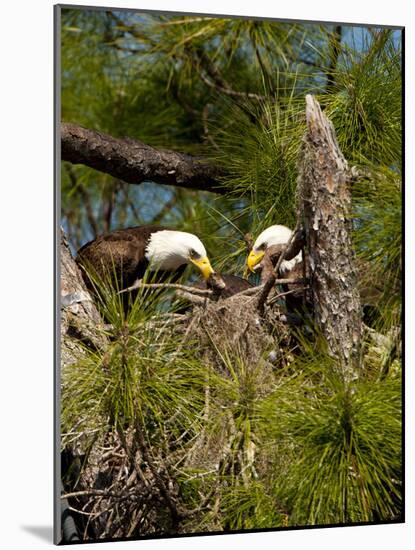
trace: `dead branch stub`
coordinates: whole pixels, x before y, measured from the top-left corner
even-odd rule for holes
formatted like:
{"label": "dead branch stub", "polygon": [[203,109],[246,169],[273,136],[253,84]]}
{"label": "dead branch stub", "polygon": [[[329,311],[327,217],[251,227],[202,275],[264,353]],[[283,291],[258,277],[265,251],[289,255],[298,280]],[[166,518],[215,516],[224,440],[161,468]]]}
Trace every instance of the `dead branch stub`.
{"label": "dead branch stub", "polygon": [[315,323],[327,341],[329,352],[339,360],[339,366],[345,379],[350,380],[356,376],[359,369],[361,332],[361,310],[357,276],[351,239],[351,230],[349,174],[347,163],[339,147],[332,124],[322,111],[316,99],[310,95],[306,95],[306,108],[307,130],[303,140],[299,161],[298,199],[306,236],[310,277],[310,284]]}

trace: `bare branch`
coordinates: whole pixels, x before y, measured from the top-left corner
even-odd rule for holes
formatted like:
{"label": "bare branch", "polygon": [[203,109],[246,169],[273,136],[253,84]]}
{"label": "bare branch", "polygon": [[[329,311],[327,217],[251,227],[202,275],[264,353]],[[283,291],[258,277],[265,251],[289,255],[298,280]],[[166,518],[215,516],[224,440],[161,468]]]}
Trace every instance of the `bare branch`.
{"label": "bare branch", "polygon": [[225,189],[219,181],[224,174],[222,169],[199,158],[169,150],[156,149],[140,141],[128,138],[124,139],[115,138],[109,135],[91,130],[69,123],[61,123],[62,159],[75,164],[82,164],[111,175],[131,184],[138,184],[147,181],[168,185],[174,185],[186,188],[224,193]]}
{"label": "bare branch", "polygon": [[246,100],[250,100],[264,102],[268,100],[267,97],[259,94],[234,90],[229,83],[225,80],[217,67],[204,50],[200,48],[196,49],[190,49],[189,47],[188,52],[190,60],[193,66],[198,73],[202,81],[210,88],[225,95],[235,98],[235,104],[250,117],[253,116],[246,104]]}
{"label": "bare branch", "polygon": [[199,75],[202,80],[207,86],[216,90],[228,96],[259,101],[265,101],[267,100],[266,96],[250,92],[243,92],[234,90],[227,86],[223,86],[216,82],[211,80],[205,75],[203,71],[199,71]]}
{"label": "bare branch", "polygon": [[179,284],[167,283],[143,283],[141,279],[138,280],[131,286],[118,292],[120,294],[142,288],[155,290],[160,289],[173,289],[201,296],[211,296],[213,293],[213,291],[208,289],[200,289]]}

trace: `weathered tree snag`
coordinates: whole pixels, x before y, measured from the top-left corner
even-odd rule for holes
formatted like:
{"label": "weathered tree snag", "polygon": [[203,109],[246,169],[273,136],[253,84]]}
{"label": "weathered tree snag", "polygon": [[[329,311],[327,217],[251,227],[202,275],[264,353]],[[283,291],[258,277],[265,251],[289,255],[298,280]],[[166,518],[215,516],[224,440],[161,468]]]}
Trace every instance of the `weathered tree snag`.
{"label": "weathered tree snag", "polygon": [[61,229],[61,244],[60,248],[61,268],[60,280],[61,290],[61,363],[62,367],[75,362],[83,352],[83,346],[87,345],[94,348],[98,348],[104,345],[106,340],[97,327],[102,324],[102,319],[83,281],[81,273],[72,256],[64,233]]}
{"label": "weathered tree snag", "polygon": [[75,164],[82,164],[111,175],[131,184],[139,184],[146,180],[161,184],[178,186],[186,188],[224,193],[224,189],[219,182],[219,177],[224,174],[220,168],[200,159],[181,153],[169,150],[156,149],[140,141],[131,139],[120,139],[69,123],[61,123],[61,149],[62,159]]}
{"label": "weathered tree snag", "polygon": [[307,244],[311,294],[316,324],[326,339],[330,353],[338,359],[339,367],[346,382],[352,379],[358,374],[360,360],[361,324],[361,308],[351,235],[349,175],[347,163],[340,151],[332,124],[322,112],[318,103],[312,95],[306,95],[306,108],[307,130],[303,140],[299,164],[299,208],[303,218]]}

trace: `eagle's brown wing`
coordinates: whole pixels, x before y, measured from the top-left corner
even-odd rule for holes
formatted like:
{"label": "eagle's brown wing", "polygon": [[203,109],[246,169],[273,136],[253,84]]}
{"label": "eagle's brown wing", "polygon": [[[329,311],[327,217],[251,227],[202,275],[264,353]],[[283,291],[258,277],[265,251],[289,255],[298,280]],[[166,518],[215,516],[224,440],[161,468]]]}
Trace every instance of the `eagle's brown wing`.
{"label": "eagle's brown wing", "polygon": [[85,268],[83,272],[87,285],[91,288],[91,282],[85,270],[89,273],[92,278],[96,277],[101,280],[108,281],[117,286],[119,290],[126,288],[132,285],[137,278],[142,278],[148,264],[145,254],[147,243],[152,233],[165,229],[164,227],[154,226],[139,226],[114,231],[98,237],[85,245],[79,250],[76,260],[78,264]]}

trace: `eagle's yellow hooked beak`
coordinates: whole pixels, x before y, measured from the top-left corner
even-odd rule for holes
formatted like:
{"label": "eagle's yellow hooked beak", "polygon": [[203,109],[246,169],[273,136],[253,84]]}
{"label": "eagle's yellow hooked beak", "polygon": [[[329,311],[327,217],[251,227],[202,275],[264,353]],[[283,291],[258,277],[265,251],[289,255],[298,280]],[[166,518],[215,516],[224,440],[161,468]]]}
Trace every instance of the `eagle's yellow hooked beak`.
{"label": "eagle's yellow hooked beak", "polygon": [[200,259],[190,259],[190,260],[201,272],[204,279],[208,279],[214,272],[209,260],[208,257],[204,257]]}
{"label": "eagle's yellow hooked beak", "polygon": [[264,256],[265,252],[263,251],[257,251],[251,250],[251,251],[247,259],[247,265],[250,271],[253,272],[255,271],[255,267],[259,264]]}

